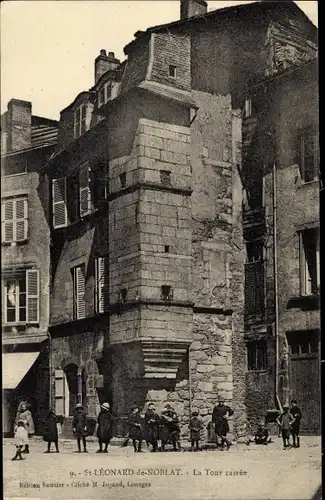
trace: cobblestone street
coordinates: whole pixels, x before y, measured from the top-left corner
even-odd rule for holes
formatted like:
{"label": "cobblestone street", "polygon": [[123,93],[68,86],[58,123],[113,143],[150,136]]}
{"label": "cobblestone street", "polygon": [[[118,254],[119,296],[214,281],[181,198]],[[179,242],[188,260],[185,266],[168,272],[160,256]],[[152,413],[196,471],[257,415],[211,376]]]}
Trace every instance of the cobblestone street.
{"label": "cobblestone street", "polygon": [[321,483],[321,441],[319,437],[303,437],[301,449],[282,450],[280,438],[266,447],[238,445],[231,448],[229,452],[207,451],[197,453],[183,452],[150,453],[145,450],[141,455],[135,455],[130,447],[124,448],[112,446],[107,454],[95,454],[97,447],[96,443],[90,442],[88,455],[75,453],[75,443],[71,441],[62,442],[60,455],[55,453],[43,454],[46,444],[39,440],[31,441],[31,452],[24,461],[11,462],[14,450],[11,439],[4,439],[4,476],[5,498],[94,499],[115,498],[124,499],[193,500],[219,499],[224,500],[243,500],[247,499],[274,500],[295,499],[312,500]]}

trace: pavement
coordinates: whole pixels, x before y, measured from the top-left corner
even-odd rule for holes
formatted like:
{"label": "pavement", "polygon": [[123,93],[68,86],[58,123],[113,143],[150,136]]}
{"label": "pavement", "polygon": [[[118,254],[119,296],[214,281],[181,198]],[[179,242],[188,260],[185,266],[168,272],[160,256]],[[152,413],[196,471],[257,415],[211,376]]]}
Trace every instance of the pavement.
{"label": "pavement", "polygon": [[3,439],[4,498],[17,498],[65,500],[87,499],[146,500],[292,500],[321,500],[321,437],[301,437],[301,448],[295,449],[283,450],[280,438],[274,438],[274,442],[267,446],[245,445],[233,445],[228,452],[215,450],[195,452],[186,451],[178,452],[152,453],[146,449],[141,453],[134,453],[132,447],[110,446],[107,454],[96,454],[97,446],[95,442],[88,442],[88,453],[76,453],[76,442],[67,440],[60,443],[60,453],[43,454],[47,444],[38,439],[31,440],[29,453],[23,461],[10,461],[15,452],[12,439]]}

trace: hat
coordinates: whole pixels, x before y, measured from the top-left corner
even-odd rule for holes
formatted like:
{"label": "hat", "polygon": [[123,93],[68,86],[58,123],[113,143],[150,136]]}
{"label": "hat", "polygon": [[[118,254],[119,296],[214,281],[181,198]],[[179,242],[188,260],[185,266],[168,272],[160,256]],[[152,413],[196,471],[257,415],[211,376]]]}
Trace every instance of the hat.
{"label": "hat", "polygon": [[168,409],[172,409],[171,405],[170,404],[166,404],[165,407],[165,409],[170,410]]}
{"label": "hat", "polygon": [[19,418],[17,421],[17,425],[19,423],[23,423],[25,426],[27,423],[24,419],[20,418]]}
{"label": "hat", "polygon": [[289,408],[289,404],[285,403],[284,405],[283,403],[283,408]]}
{"label": "hat", "polygon": [[149,403],[148,406],[148,408],[153,407],[155,408],[155,404],[153,403]]}
{"label": "hat", "polygon": [[131,411],[136,410],[134,409],[138,409],[138,406],[136,405],[132,405],[131,407]]}
{"label": "hat", "polygon": [[106,402],[105,402],[101,404],[101,406],[104,410],[105,409],[109,410],[110,408],[110,404]]}
{"label": "hat", "polygon": [[81,403],[77,403],[76,406],[76,408],[83,408],[83,405]]}
{"label": "hat", "polygon": [[219,395],[218,398],[218,402],[224,402],[225,400],[225,398],[223,396]]}
{"label": "hat", "polygon": [[193,417],[199,416],[197,415],[199,414],[198,411],[193,411],[192,414]]}

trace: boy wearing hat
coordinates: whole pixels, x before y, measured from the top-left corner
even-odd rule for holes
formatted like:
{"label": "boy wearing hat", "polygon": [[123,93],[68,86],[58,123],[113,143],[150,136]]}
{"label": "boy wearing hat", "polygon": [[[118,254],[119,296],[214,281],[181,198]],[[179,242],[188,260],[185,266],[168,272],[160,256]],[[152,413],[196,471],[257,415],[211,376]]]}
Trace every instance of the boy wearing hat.
{"label": "boy wearing hat", "polygon": [[283,449],[285,450],[289,448],[290,428],[295,419],[294,418],[289,411],[289,404],[284,404],[283,407],[283,412],[276,420],[281,430],[283,443]]}
{"label": "boy wearing hat", "polygon": [[294,419],[295,419],[291,426],[291,432],[293,440],[293,447],[295,448],[299,448],[300,446],[300,436],[299,438],[300,430],[300,422],[302,417],[302,413],[300,409],[296,400],[292,400],[291,403],[291,407],[290,412]]}
{"label": "boy wearing hat", "polygon": [[160,419],[158,414],[156,413],[154,404],[150,403],[147,410],[145,414],[145,422],[146,428],[147,442],[152,445],[152,452],[156,452],[158,447],[159,431],[159,421]]}
{"label": "boy wearing hat", "polygon": [[267,445],[269,436],[268,431],[265,425],[265,422],[262,420],[259,424],[254,438],[255,444],[260,445]]}
{"label": "boy wearing hat", "polygon": [[[97,434],[99,445],[99,450],[95,453],[103,453],[101,452],[107,453],[108,445],[112,437],[112,417],[109,403],[105,402],[101,406],[101,410],[98,416],[97,423]],[[104,450],[103,449],[103,444],[105,445]]]}
{"label": "boy wearing hat", "polygon": [[[201,436],[201,431],[203,428],[203,423],[201,419],[199,417],[199,412],[197,411],[193,411],[192,413],[192,417],[189,424],[190,433],[191,447],[191,451],[200,451],[199,450],[199,443]],[[195,446],[195,450],[194,450],[194,446]]]}
{"label": "boy wearing hat", "polygon": [[[215,426],[215,431],[217,442],[217,447],[221,446],[220,447],[221,450],[223,450],[224,446],[225,443],[228,451],[232,443],[228,440],[226,436],[229,431],[228,417],[233,416],[234,412],[230,407],[224,404],[224,399],[221,395],[218,398],[218,404],[214,407],[212,415],[212,421]],[[219,437],[221,440],[220,446],[219,443]]]}
{"label": "boy wearing hat", "polygon": [[24,420],[18,417],[17,422],[17,427],[15,431],[14,440],[16,448],[16,453],[14,457],[11,459],[14,461],[18,459],[23,460],[24,458],[22,454],[23,447],[28,446],[28,433],[25,427],[26,425],[27,427],[27,422]]}
{"label": "boy wearing hat", "polygon": [[87,453],[86,444],[87,428],[86,415],[80,402],[76,406],[74,415],[72,423],[73,429],[73,433],[77,439],[78,449],[79,454],[81,451],[81,439],[83,443],[84,453]]}
{"label": "boy wearing hat", "polygon": [[131,407],[131,411],[128,422],[129,426],[129,437],[132,441],[134,449],[134,452],[141,452],[142,441],[143,437],[142,424],[142,418],[138,407],[134,405]]}

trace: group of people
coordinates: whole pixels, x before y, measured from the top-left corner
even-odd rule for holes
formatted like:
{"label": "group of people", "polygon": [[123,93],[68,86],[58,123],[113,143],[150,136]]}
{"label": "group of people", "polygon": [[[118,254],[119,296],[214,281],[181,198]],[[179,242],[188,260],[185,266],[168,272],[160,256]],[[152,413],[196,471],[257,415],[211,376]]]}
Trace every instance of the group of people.
{"label": "group of people", "polygon": [[[167,404],[159,415],[156,411],[155,405],[150,402],[143,418],[137,405],[132,407],[128,420],[128,435],[123,443],[125,447],[130,439],[135,452],[141,452],[143,442],[150,446],[152,452],[157,452],[159,440],[161,442],[160,451],[166,451],[167,445],[171,444],[174,451],[179,451],[181,447],[179,418],[175,410],[171,405]],[[302,413],[296,400],[291,400],[291,407],[284,405],[283,411],[276,420],[281,430],[284,449],[289,449],[291,434],[293,441],[292,446],[296,448],[300,446],[300,424]],[[18,408],[15,423],[15,437],[16,453],[12,460],[23,459],[23,453],[29,453],[29,437],[35,433],[34,424],[31,412],[26,402],[22,402]],[[214,427],[217,448],[221,450],[229,450],[232,443],[226,438],[229,431],[228,419],[235,413],[220,396],[212,412],[212,423]],[[103,402],[97,418],[96,433],[99,445],[98,453],[107,453],[109,444],[113,435],[113,419],[109,403]],[[87,446],[86,437],[89,433],[86,414],[82,404],[77,403],[72,421],[73,433],[77,441],[78,453],[83,445],[83,453],[87,453]],[[55,447],[55,452],[59,454],[59,435],[63,417],[56,415],[54,410],[50,409],[46,418],[43,438],[47,443],[47,449],[44,453],[50,453],[52,442]],[[204,425],[198,411],[193,411],[189,423],[191,451],[198,451]],[[269,444],[270,438],[265,422],[260,422],[254,437],[255,444]]]}

